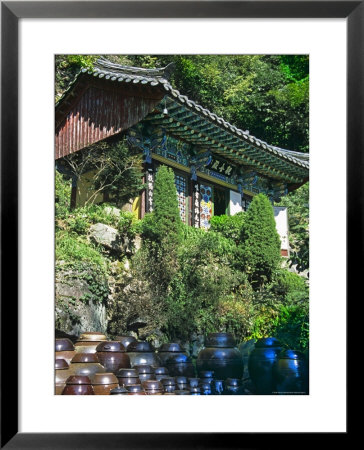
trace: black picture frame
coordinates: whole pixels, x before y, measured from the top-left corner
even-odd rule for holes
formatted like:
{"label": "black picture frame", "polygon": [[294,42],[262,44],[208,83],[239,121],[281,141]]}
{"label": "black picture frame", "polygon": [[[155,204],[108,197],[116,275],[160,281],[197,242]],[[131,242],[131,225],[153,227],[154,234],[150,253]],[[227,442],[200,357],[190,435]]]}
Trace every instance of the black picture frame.
{"label": "black picture frame", "polygon": [[[18,142],[18,21],[22,18],[232,18],[347,18],[347,24],[347,195],[347,306],[351,293],[361,292],[359,285],[362,275],[363,262],[354,255],[361,256],[363,247],[363,190],[364,106],[364,1],[197,1],[193,2],[175,1],[100,1],[88,2],[86,10],[85,2],[77,1],[64,2],[54,1],[1,2],[1,370],[11,360],[12,388],[7,387],[7,374],[1,371],[1,448],[12,449],[48,449],[159,448],[247,448],[272,447],[272,440],[279,441],[281,447],[291,446],[292,436],[288,433],[212,433],[172,433],[142,433],[138,434],[120,433],[67,433],[63,434],[41,433],[18,433],[18,394],[14,388],[15,384],[14,375],[18,369],[16,356],[18,328],[17,320],[18,314]],[[336,433],[335,442],[349,438],[349,411],[347,411],[347,433]],[[315,444],[320,444],[321,438],[327,445],[327,436],[323,433],[314,433]],[[312,433],[304,433],[300,438],[301,444],[312,438]],[[12,346],[5,345],[5,336],[12,335]]]}

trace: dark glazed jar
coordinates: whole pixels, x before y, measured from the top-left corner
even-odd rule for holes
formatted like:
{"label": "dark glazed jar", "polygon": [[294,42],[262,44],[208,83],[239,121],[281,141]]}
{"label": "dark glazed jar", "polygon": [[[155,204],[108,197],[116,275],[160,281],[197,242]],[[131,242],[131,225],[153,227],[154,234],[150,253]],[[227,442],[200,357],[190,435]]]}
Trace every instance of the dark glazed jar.
{"label": "dark glazed jar", "polygon": [[234,347],[235,341],[231,333],[212,333],[207,336],[205,343],[206,343],[206,347],[199,352],[196,363],[198,374],[201,378],[201,373],[205,371],[213,371],[215,377],[219,379],[234,378],[241,378],[243,375],[243,364],[240,352]]}
{"label": "dark glazed jar", "polygon": [[136,365],[149,365],[155,367],[157,367],[161,365],[159,358],[155,352],[154,348],[149,342],[145,341],[135,341],[137,342],[132,342],[128,345],[127,349],[127,353],[130,359],[130,363],[133,368]]}
{"label": "dark glazed jar", "polygon": [[86,376],[70,376],[66,381],[66,385],[62,392],[62,395],[95,395],[91,384],[90,378]]}
{"label": "dark glazed jar", "polygon": [[176,389],[176,383],[174,378],[172,377],[166,377],[161,380],[165,394],[166,393],[171,393],[175,391]]}
{"label": "dark glazed jar", "polygon": [[171,353],[169,357],[165,363],[166,368],[168,369],[170,376],[174,376],[174,377],[178,376],[193,377],[195,376],[195,370],[192,361],[190,357],[183,353]]}
{"label": "dark glazed jar", "polygon": [[278,354],[278,357],[273,366],[273,375],[275,387],[275,391],[280,395],[299,394],[308,394],[309,390],[309,374],[307,361],[305,356],[302,352],[291,350],[285,350]]}
{"label": "dark glazed jar", "polygon": [[226,393],[224,387],[224,382],[223,380],[219,380],[213,379],[212,383],[211,384],[212,390],[212,394],[215,395],[225,395]]}
{"label": "dark glazed jar", "polygon": [[190,390],[190,395],[201,395],[201,388],[199,387],[191,387]]}
{"label": "dark glazed jar", "polygon": [[164,378],[169,376],[169,372],[168,372],[167,368],[163,367],[158,367],[156,368],[154,373],[155,377],[156,380],[160,381]]}
{"label": "dark glazed jar", "polygon": [[137,372],[140,380],[141,382],[144,381],[151,379],[155,379],[154,369],[149,365],[135,365],[134,368]]}
{"label": "dark glazed jar", "polygon": [[136,369],[120,369],[116,374],[120,386],[126,386],[136,384],[140,384],[141,382],[138,373]]}
{"label": "dark glazed jar", "polygon": [[69,364],[76,353],[74,346],[71,340],[67,338],[61,338],[55,340],[55,358],[58,359],[64,359]]}
{"label": "dark glazed jar", "polygon": [[183,376],[177,376],[176,378],[175,376],[176,386],[177,386],[176,389],[181,390],[185,390],[189,387],[189,383],[187,377]]}
{"label": "dark glazed jar", "polygon": [[119,387],[113,389],[110,391],[110,395],[127,395],[128,393],[128,392],[124,387],[120,386],[117,386]]}
{"label": "dark glazed jar", "polygon": [[189,395],[192,393],[188,390],[184,390],[186,389],[182,390],[175,390],[174,393],[176,395]]}
{"label": "dark glazed jar", "polygon": [[165,365],[170,356],[172,356],[176,354],[185,354],[187,357],[187,354],[183,348],[177,343],[165,343],[160,346],[158,350],[158,356],[160,360],[162,365]]}
{"label": "dark glazed jar", "polygon": [[116,336],[114,340],[117,341],[121,342],[121,343],[127,350],[128,345],[133,342],[136,342],[137,340],[135,337],[131,336]]}
{"label": "dark glazed jar", "polygon": [[109,372],[116,373],[119,369],[124,368],[130,368],[130,361],[129,357],[125,352],[125,348],[120,342],[116,341],[106,341],[98,344],[96,348],[98,359],[99,357],[100,362],[105,368]]}
{"label": "dark glazed jar", "polygon": [[244,390],[242,384],[242,380],[239,379],[229,378],[225,380],[225,394],[228,395],[242,395],[244,394]]}
{"label": "dark glazed jar", "polygon": [[56,359],[55,362],[55,395],[61,395],[64,388],[66,384],[65,384],[67,379],[70,375],[69,366],[65,359]]}
{"label": "dark glazed jar", "polygon": [[201,383],[204,382],[212,383],[214,376],[214,372],[212,371],[201,371],[200,374]]}
{"label": "dark glazed jar", "polygon": [[70,373],[73,375],[83,375],[91,377],[97,373],[102,373],[106,372],[105,368],[100,364],[98,357],[96,353],[76,353],[71,362],[69,366]]}
{"label": "dark glazed jar", "polygon": [[159,395],[163,394],[164,391],[163,386],[161,382],[156,380],[147,380],[142,383],[142,385],[147,396],[148,395]]}
{"label": "dark glazed jar", "polygon": [[282,346],[278,340],[272,336],[268,338],[264,338],[258,339],[253,350],[250,355],[248,364],[250,377],[254,386],[255,394],[264,395],[271,395],[275,390],[273,378],[273,365],[276,361],[279,353],[282,349]]}
{"label": "dark glazed jar", "polygon": [[212,388],[210,382],[206,381],[202,381],[204,382],[201,382],[200,387],[201,391],[201,395],[211,395],[212,393]]}
{"label": "dark glazed jar", "polygon": [[118,387],[118,380],[113,373],[97,373],[91,378],[91,382],[94,390],[94,395],[110,395],[111,390]]}

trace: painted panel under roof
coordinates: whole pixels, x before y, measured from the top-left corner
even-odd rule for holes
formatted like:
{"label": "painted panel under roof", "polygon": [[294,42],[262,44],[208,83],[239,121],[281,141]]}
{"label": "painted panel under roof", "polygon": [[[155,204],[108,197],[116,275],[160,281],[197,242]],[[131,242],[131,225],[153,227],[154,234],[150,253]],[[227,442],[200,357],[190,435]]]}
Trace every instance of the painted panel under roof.
{"label": "painted panel under roof", "polygon": [[85,90],[69,111],[64,121],[56,131],[55,142],[55,158],[57,159],[73,153],[120,132],[127,129],[140,121],[150,113],[160,101],[160,99],[153,99],[140,96],[126,96],[122,91],[112,90],[108,91],[91,86]]}

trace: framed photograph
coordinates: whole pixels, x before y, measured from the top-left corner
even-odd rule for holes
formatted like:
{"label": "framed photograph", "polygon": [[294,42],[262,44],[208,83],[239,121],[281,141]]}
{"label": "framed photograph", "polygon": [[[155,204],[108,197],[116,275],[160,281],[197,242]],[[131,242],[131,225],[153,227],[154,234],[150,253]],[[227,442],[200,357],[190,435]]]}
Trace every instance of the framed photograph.
{"label": "framed photograph", "polygon": [[[141,448],[147,445],[158,448],[218,448],[243,447],[267,445],[270,439],[289,439],[290,433],[300,433],[304,441],[313,433],[339,433],[339,438],[347,438],[347,335],[345,318],[350,291],[357,288],[361,265],[354,260],[354,249],[362,248],[362,197],[363,95],[364,3],[343,1],[225,2],[216,1],[12,2],[1,2],[1,104],[1,230],[2,279],[1,290],[1,446],[7,448],[104,448],[106,441],[109,448]],[[259,396],[229,397],[209,396],[191,399],[127,397],[124,405],[107,397],[54,396],[53,364],[54,358],[54,144],[54,55],[145,55],[212,54],[247,55],[308,54],[310,59],[310,214],[310,342],[310,394],[306,396]],[[196,201],[196,191],[188,183],[181,156],[170,155],[171,166],[175,168],[184,221],[195,222],[188,211],[188,201]],[[232,190],[228,201],[219,181],[210,185],[199,183],[205,194],[214,186],[213,207],[224,211],[240,192]],[[145,212],[151,209],[147,191],[140,201]],[[225,160],[209,161],[228,171]],[[166,155],[154,155],[157,165],[166,160]],[[174,104],[164,104],[166,110],[175,108]],[[215,173],[206,173],[212,181]],[[232,185],[226,177],[225,186]]]}

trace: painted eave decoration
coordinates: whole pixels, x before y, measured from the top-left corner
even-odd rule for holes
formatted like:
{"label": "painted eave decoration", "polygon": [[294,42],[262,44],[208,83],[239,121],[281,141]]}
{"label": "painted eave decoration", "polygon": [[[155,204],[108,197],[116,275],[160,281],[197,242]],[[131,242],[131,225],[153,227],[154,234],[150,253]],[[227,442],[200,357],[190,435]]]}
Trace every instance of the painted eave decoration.
{"label": "painted eave decoration", "polygon": [[[183,95],[170,84],[169,78],[173,68],[173,63],[164,68],[148,69],[118,65],[104,59],[99,59],[92,70],[82,69],[68,89],[56,104],[56,159],[86,147],[100,140],[125,130],[142,120],[154,126],[163,128],[167,133],[196,147],[202,152],[207,150],[232,162],[236,165],[290,185],[291,189],[306,182],[309,177],[309,154],[292,151],[273,146],[236,127]],[[107,114],[101,117],[100,108],[106,108]]]}

